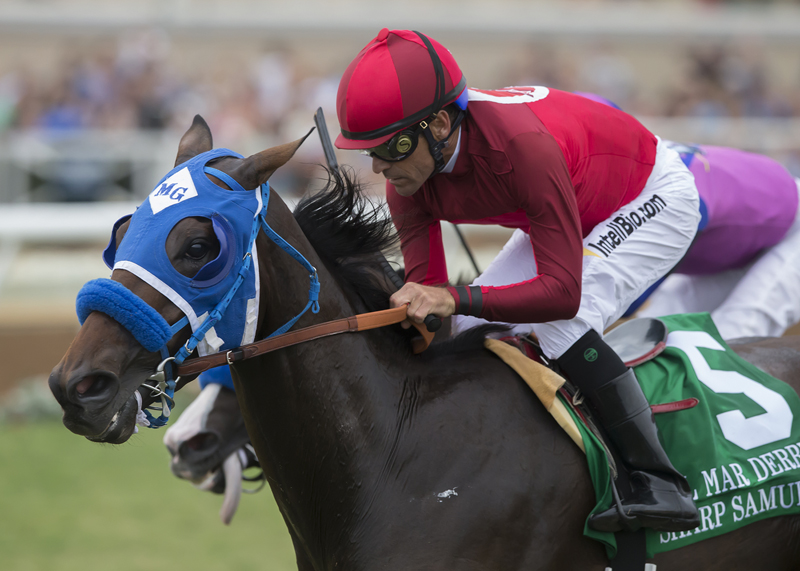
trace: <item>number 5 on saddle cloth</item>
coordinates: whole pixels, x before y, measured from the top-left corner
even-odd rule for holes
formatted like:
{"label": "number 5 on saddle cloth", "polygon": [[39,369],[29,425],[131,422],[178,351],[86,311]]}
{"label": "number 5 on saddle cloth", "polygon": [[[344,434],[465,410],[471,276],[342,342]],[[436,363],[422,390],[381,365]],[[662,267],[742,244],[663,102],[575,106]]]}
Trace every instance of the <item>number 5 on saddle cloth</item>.
{"label": "number 5 on saddle cloth", "polygon": [[[669,332],[661,350],[656,327],[651,329],[644,319],[604,338],[628,361],[638,361],[635,372],[644,393],[656,413],[657,426],[663,445],[675,467],[685,475],[693,491],[702,522],[694,530],[678,533],[646,530],[646,548],[648,557],[726,533],[768,517],[800,514],[800,423],[793,423],[794,416],[800,415],[800,397],[790,386],[767,374],[738,356],[724,343],[708,313],[667,316],[662,319]],[[582,439],[598,503],[592,513],[600,513],[612,504],[612,473],[603,443],[584,425],[580,413],[571,408],[569,398],[559,393],[557,398],[564,403]],[[646,361],[635,359],[635,329],[651,335],[645,346],[658,356]],[[614,534],[594,531],[586,525],[583,534],[605,544],[610,559],[615,556],[617,547]],[[696,406],[669,406],[686,400]]]}

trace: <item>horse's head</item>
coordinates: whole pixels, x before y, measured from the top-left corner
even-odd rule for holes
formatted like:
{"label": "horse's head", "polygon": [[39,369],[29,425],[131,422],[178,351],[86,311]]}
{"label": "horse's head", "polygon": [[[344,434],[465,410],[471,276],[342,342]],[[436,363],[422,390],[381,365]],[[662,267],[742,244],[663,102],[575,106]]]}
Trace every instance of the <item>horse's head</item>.
{"label": "horse's head", "polygon": [[257,465],[236,396],[233,390],[229,368],[225,366],[210,370],[199,378],[203,389],[200,394],[165,433],[164,442],[171,455],[170,469],[176,477],[188,480],[199,489],[216,493],[225,493],[220,515],[224,523],[229,523],[237,508],[242,489],[243,469]]}
{"label": "horse's head", "polygon": [[[77,305],[82,327],[72,344],[49,378],[50,388],[63,409],[63,422],[69,429],[94,441],[122,443],[134,433],[137,417],[145,423],[141,408],[160,398],[168,416],[170,400],[166,393],[175,389],[168,355],[182,361],[195,347],[201,355],[229,349],[252,341],[259,316],[258,272],[251,267],[256,256],[254,238],[259,229],[263,203],[268,191],[267,178],[290,159],[304,139],[269,149],[246,158],[225,149],[212,150],[212,135],[204,120],[198,116],[180,142],[174,169],[166,175],[135,213],[116,223],[104,259],[112,269],[111,280],[92,280],[79,293]],[[158,366],[167,373],[143,386]],[[219,314],[223,298],[233,297]]]}

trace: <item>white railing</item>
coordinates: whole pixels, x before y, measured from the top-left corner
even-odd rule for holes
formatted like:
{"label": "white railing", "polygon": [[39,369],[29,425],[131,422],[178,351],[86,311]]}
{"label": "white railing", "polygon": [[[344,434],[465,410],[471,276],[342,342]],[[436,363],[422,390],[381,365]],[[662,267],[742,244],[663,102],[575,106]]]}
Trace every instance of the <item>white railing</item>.
{"label": "white railing", "polygon": [[32,203],[0,204],[0,291],[12,265],[25,244],[40,244],[71,245],[83,243],[94,243],[101,244],[109,240],[113,223],[122,216],[133,212],[139,203],[135,202],[103,202],[99,203]]}
{"label": "white railing", "polygon": [[[160,177],[172,168],[179,132],[122,131],[88,131],[56,136],[42,131],[0,133],[0,203],[33,202],[48,198],[48,186],[68,183],[79,186],[83,176],[93,185],[97,182],[93,177],[105,177],[105,187],[97,192],[106,195],[111,194],[115,199],[141,201]],[[800,118],[761,119],[757,118],[683,118],[639,117],[645,126],[663,138],[683,142],[737,147],[778,157],[785,152],[800,152]],[[265,135],[234,145],[245,153],[258,151],[278,143],[272,135]],[[343,152],[339,162],[348,163],[348,155]],[[354,162],[358,157],[350,157]]]}
{"label": "white railing", "polygon": [[[172,167],[178,134],[163,132],[90,132],[56,138],[42,133],[7,133],[0,137],[0,289],[11,265],[23,246],[30,243],[55,244],[105,243],[109,239],[111,226],[120,216],[132,212],[150,191],[154,183]],[[677,141],[732,146],[778,156],[787,152],[800,153],[800,119],[702,119],[642,117],[643,123],[660,136]],[[82,163],[93,165],[110,176],[105,188],[124,200],[101,202],[59,203],[35,202],[36,198],[47,194],[41,192],[42,186],[58,183],[59,169]],[[477,226],[465,226],[464,232],[476,249],[484,267],[506,235],[502,230]],[[444,228],[449,251],[458,252],[460,248],[453,230]],[[246,143],[255,149],[266,148],[275,142],[268,137]],[[127,178],[125,191],[118,188],[118,178]],[[485,254],[481,250],[481,244],[491,245]],[[465,258],[461,266],[467,267]]]}
{"label": "white railing", "polygon": [[[55,192],[61,200],[91,200],[91,193],[88,188],[99,184],[96,194],[116,200],[142,200],[162,176],[172,168],[181,133],[170,131],[141,131],[137,130],[52,132],[32,130],[0,133],[0,203],[49,201]],[[276,144],[273,137],[263,136],[239,143],[255,152]]]}

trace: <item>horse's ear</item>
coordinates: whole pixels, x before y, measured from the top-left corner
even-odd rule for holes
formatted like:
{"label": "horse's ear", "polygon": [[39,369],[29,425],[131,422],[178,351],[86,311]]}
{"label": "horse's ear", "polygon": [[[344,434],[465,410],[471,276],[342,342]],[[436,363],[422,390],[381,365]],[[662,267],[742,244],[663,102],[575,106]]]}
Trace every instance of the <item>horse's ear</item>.
{"label": "horse's ear", "polygon": [[196,156],[213,148],[213,141],[210,129],[204,119],[199,114],[194,117],[192,125],[182,137],[179,146],[175,164],[177,166]]}
{"label": "horse's ear", "polygon": [[243,187],[249,189],[256,188],[268,180],[275,171],[289,161],[308,136],[313,132],[314,127],[305,136],[295,141],[265,150],[244,159],[236,169],[236,174],[231,173],[237,181],[241,183]]}

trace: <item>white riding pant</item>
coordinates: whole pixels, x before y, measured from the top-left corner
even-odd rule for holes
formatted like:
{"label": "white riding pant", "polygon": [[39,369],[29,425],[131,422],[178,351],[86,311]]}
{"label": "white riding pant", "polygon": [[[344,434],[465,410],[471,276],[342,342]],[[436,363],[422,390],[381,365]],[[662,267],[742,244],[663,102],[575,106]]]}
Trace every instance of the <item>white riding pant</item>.
{"label": "white riding pant", "polygon": [[[654,168],[641,194],[633,201],[612,214],[609,219],[597,225],[583,241],[584,249],[580,308],[575,318],[546,323],[508,324],[515,334],[535,333],[546,356],[552,359],[558,358],[573,344],[592,328],[601,334],[622,315],[632,302],[680,261],[696,233],[700,218],[698,193],[692,175],[674,150],[668,148],[659,140]],[[536,262],[528,234],[518,229],[513,234],[500,253],[472,285],[502,286],[529,280],[536,276]],[[455,315],[452,324],[454,334],[486,322],[482,319],[468,316]]]}
{"label": "white riding pant", "polygon": [[[695,312],[710,312],[715,323],[723,338],[728,339],[753,336],[780,336],[790,327],[800,321],[800,213],[781,242],[766,250],[745,267],[711,275],[697,276],[674,274],[668,277],[651,296],[636,316],[657,316]],[[800,179],[798,179],[798,190],[800,193]]]}

